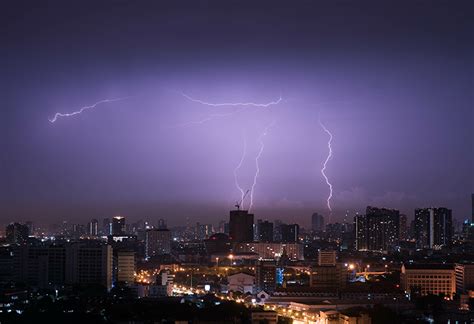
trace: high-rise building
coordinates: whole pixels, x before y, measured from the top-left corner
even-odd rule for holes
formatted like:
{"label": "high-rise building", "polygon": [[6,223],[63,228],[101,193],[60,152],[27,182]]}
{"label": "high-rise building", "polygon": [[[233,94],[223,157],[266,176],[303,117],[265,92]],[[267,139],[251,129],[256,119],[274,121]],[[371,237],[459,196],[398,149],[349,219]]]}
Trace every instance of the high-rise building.
{"label": "high-rise building", "polygon": [[282,240],[281,228],[283,224],[283,222],[282,221],[277,219],[277,220],[274,221],[274,236],[273,241],[276,242],[281,242]]}
{"label": "high-rise building", "polygon": [[71,284],[80,284],[84,285],[95,284],[100,284],[110,290],[112,286],[113,262],[112,246],[94,242],[90,242],[86,243],[77,243],[66,246],[66,283]]}
{"label": "high-rise building", "polygon": [[196,222],[195,233],[195,238],[198,240],[204,240],[210,237],[213,233],[213,226],[210,224],[202,224],[198,222],[197,224]]}
{"label": "high-rise building", "polygon": [[336,265],[337,255],[336,251],[332,250],[319,250],[318,253],[318,265],[321,266],[332,266]]}
{"label": "high-rise building", "polygon": [[166,229],[167,227],[166,221],[163,219],[159,219],[158,222],[158,229]]}
{"label": "high-rise building", "polygon": [[254,215],[249,213],[245,210],[230,210],[229,232],[231,240],[235,242],[253,242],[253,231]]}
{"label": "high-rise building", "polygon": [[104,218],[103,221],[101,232],[102,235],[110,235],[112,234],[111,229],[111,223],[109,218]]}
{"label": "high-rise building", "polygon": [[116,281],[121,282],[128,284],[132,284],[134,281],[134,274],[136,270],[135,252],[130,250],[117,250],[116,253]]}
{"label": "high-rise building", "polygon": [[26,221],[25,224],[28,227],[29,235],[34,235],[35,230],[34,225],[32,221]]}
{"label": "high-rise building", "polygon": [[157,255],[171,254],[171,232],[167,229],[149,229],[146,231],[145,248],[145,254],[147,258]]}
{"label": "high-rise building", "polygon": [[311,219],[312,231],[315,232],[320,232],[324,231],[325,227],[325,221],[324,216],[317,213],[313,213]]}
{"label": "high-rise building", "polygon": [[112,229],[111,234],[114,235],[125,235],[125,218],[121,216],[114,216],[112,220]]}
{"label": "high-rise building", "polygon": [[38,245],[25,245],[17,246],[13,252],[13,259],[14,279],[18,282],[23,282],[30,286],[34,287],[45,288],[64,285],[65,281],[66,246],[58,244],[52,244],[48,246]]}
{"label": "high-rise building", "polygon": [[23,224],[17,223],[16,222],[8,225],[7,224],[6,230],[6,234],[7,242],[14,244],[18,244],[25,243],[28,239],[29,234],[29,230],[28,226]]}
{"label": "high-rise building", "polygon": [[388,251],[396,249],[399,245],[400,225],[400,218],[399,211],[385,208],[379,208],[368,206],[366,210],[366,216],[356,215],[355,220],[356,246],[357,250],[382,251]]}
{"label": "high-rise building", "polygon": [[408,239],[408,233],[407,220],[407,216],[404,214],[400,214],[400,223],[399,236],[401,241],[404,241]]}
{"label": "high-rise building", "polygon": [[257,241],[262,242],[273,242],[273,234],[274,236],[273,229],[273,223],[268,221],[257,220]]}
{"label": "high-rise building", "polygon": [[435,249],[451,245],[452,239],[452,210],[445,208],[423,208],[415,210],[415,234],[416,244],[418,248]]}
{"label": "high-rise building", "polygon": [[294,242],[298,242],[299,230],[299,225],[297,224],[282,224],[281,226],[281,230],[282,242],[287,242],[285,243]]}
{"label": "high-rise building", "polygon": [[88,223],[87,234],[93,236],[97,236],[98,234],[98,221],[97,219],[93,219]]}
{"label": "high-rise building", "polygon": [[277,283],[276,280],[276,273],[277,269],[276,265],[276,261],[272,260],[259,260],[256,269],[256,291],[258,292],[265,291],[269,293],[273,292],[276,288]]}
{"label": "high-rise building", "polygon": [[355,243],[355,248],[359,251],[363,251],[367,250],[367,219],[366,215],[359,215],[357,214],[354,218]]}

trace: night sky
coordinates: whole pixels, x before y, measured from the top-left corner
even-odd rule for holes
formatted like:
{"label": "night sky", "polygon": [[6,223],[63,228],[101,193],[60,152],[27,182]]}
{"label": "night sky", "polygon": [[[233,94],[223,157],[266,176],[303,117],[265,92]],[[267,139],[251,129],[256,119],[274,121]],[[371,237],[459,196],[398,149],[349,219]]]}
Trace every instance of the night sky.
{"label": "night sky", "polygon": [[[228,212],[241,197],[234,183],[234,170],[240,162],[245,139],[248,152],[237,175],[243,189],[251,188],[262,140],[264,148],[259,159],[260,171],[255,188],[253,210],[257,218],[280,219],[307,225],[312,211],[328,215],[326,204],[328,188],[319,170],[328,153],[328,136],[318,123],[318,117],[333,134],[333,155],[326,172],[334,188],[333,220],[341,221],[345,212],[364,211],[367,205],[396,208],[413,218],[414,207],[444,206],[453,209],[454,217],[460,220],[470,216],[470,195],[474,190],[474,136],[473,89],[474,7],[471,1],[165,1],[2,1],[0,9],[1,39],[0,64],[1,120],[0,224],[16,220],[40,222],[78,221],[122,215],[130,220],[166,218],[171,226],[189,222],[213,222],[228,218]],[[269,103],[282,97],[281,103],[267,107],[241,106],[206,106],[185,98],[182,93],[210,103],[235,102]],[[101,100],[127,97],[127,99],[101,104],[78,115],[49,122],[56,112],[69,113]]]}

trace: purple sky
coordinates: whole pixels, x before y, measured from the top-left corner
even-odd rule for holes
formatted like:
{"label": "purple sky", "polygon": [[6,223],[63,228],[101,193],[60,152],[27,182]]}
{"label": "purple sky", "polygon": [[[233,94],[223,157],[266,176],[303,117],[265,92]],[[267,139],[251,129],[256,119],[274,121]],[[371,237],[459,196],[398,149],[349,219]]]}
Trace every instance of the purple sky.
{"label": "purple sky", "polygon": [[[199,4],[113,1],[62,4],[58,2],[18,2],[2,5],[2,48],[1,59],[2,117],[0,122],[2,153],[0,192],[0,222],[19,220],[52,222],[66,219],[80,222],[121,214],[132,220],[166,218],[169,224],[225,219],[241,193],[235,188],[233,172],[241,158],[245,133],[248,151],[238,175],[242,187],[250,189],[255,171],[255,157],[260,147],[257,140],[267,125],[274,122],[264,139],[265,148],[260,158],[260,173],[253,197],[255,218],[283,219],[307,225],[312,211],[328,214],[325,201],[329,191],[319,171],[327,154],[327,135],[318,124],[318,115],[333,135],[333,157],[326,171],[334,187],[333,220],[341,220],[346,210],[363,211],[368,204],[399,209],[412,218],[414,207],[445,206],[453,209],[455,218],[464,219],[470,216],[470,193],[474,191],[473,76],[473,8],[469,2],[398,2],[391,4],[302,1],[291,7],[277,2],[203,2]],[[194,103],[180,95],[181,91],[195,98],[211,102],[271,102],[282,96],[282,103],[266,108],[249,107],[238,113],[199,124],[179,125],[204,119],[211,114],[232,112],[240,107],[211,107]],[[59,119],[53,124],[47,121],[57,112],[68,113],[101,100],[128,96],[132,98],[100,105],[73,117]]]}

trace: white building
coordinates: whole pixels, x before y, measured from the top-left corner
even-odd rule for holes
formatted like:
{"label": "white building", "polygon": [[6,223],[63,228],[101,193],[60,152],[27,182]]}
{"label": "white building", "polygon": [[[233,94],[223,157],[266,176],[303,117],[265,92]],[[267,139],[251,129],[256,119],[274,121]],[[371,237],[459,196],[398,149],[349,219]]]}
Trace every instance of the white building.
{"label": "white building", "polygon": [[232,275],[228,276],[228,290],[231,291],[244,293],[249,293],[253,294],[254,293],[255,281],[255,276],[240,272]]}
{"label": "white building", "polygon": [[456,277],[454,265],[444,264],[408,264],[401,267],[401,279],[402,289],[412,294],[417,289],[421,295],[435,294],[434,295],[442,294],[451,299],[456,291]]}

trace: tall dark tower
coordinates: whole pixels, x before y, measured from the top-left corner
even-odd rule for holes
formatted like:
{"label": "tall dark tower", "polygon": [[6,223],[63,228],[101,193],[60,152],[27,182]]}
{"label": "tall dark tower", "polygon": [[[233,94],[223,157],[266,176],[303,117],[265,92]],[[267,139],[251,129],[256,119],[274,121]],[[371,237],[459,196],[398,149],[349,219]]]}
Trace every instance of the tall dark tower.
{"label": "tall dark tower", "polygon": [[233,242],[253,242],[253,231],[254,215],[247,212],[249,211],[237,209],[239,210],[234,210],[230,211],[229,232],[230,237]]}

